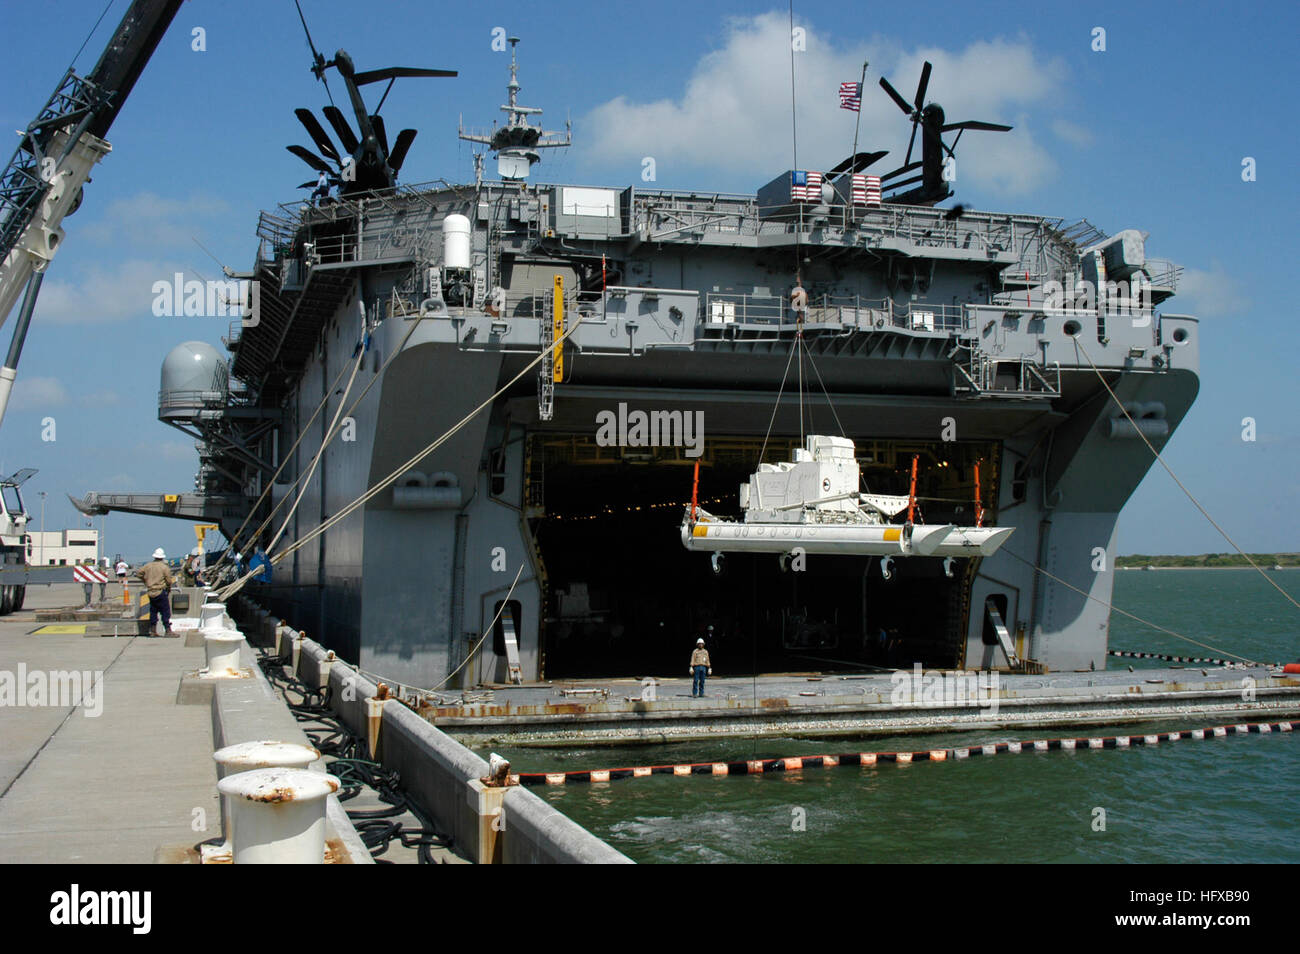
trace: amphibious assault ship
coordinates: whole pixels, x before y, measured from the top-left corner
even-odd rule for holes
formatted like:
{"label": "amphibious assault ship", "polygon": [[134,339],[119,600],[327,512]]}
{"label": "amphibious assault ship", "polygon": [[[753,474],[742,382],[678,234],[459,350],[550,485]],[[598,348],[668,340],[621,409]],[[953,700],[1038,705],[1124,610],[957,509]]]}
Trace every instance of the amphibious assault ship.
{"label": "amphibious assault ship", "polygon": [[[537,109],[521,105],[513,38],[505,123],[461,136],[495,155],[497,178],[485,177],[481,153],[473,183],[397,184],[414,131],[403,130],[390,150],[383,125],[360,98],[365,84],[444,71],[357,70],[343,51],[312,66],[345,78],[358,129],[331,105],[324,111],[341,149],[307,109],[297,112],[317,151],[293,147],[339,194],[262,211],[246,315],[232,324],[225,356],[204,343],[181,343],[164,363],[158,416],[201,442],[196,492],[172,495],[89,494],[81,505],[214,522],[247,553],[248,528],[288,521],[271,581],[247,584],[258,600],[365,670],[415,686],[657,672],[678,670],[698,635],[736,666],[767,672],[909,666],[991,668],[1022,661],[1056,670],[1105,668],[1117,514],[1154,461],[1181,420],[1198,392],[1197,319],[1155,310],[1175,293],[1179,268],[1146,255],[1144,232],[1103,233],[1085,221],[937,206],[951,195],[943,166],[962,130],[1006,130],[990,122],[949,122],[927,95],[929,63],[911,101],[881,82],[911,122],[921,156],[875,177],[880,152],[856,153],[828,170],[780,170],[754,195],[539,183],[531,175],[543,152],[572,139],[540,128]],[[1015,527],[996,553],[883,563],[873,554],[809,555],[801,570],[782,554],[733,552],[719,574],[707,554],[686,552],[679,532],[698,468],[697,505],[721,516],[738,515],[737,489],[763,465],[793,460],[810,432],[851,440],[862,493],[913,497],[926,525]],[[686,425],[699,421],[704,440],[692,445]]]}

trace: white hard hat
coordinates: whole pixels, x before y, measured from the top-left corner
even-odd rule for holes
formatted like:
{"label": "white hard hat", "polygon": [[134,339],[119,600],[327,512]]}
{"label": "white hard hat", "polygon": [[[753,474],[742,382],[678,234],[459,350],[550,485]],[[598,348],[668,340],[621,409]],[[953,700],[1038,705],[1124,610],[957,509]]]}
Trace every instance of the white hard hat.
{"label": "white hard hat", "polygon": [[153,552],[152,557],[155,559],[165,559],[166,557],[163,548],[159,547]]}
{"label": "white hard hat", "polygon": [[697,638],[697,645],[703,645],[705,644],[705,640],[703,638],[699,638],[698,640]]}

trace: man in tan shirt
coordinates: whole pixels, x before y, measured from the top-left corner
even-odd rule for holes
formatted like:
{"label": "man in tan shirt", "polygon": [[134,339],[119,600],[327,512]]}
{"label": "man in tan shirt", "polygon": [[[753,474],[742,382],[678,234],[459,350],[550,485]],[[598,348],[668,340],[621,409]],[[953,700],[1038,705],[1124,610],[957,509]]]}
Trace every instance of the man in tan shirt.
{"label": "man in tan shirt", "polygon": [[164,550],[160,547],[153,552],[153,561],[142,566],[136,571],[135,576],[143,582],[150,602],[150,616],[149,631],[150,635],[155,635],[157,619],[161,616],[165,627],[165,636],[170,637],[175,636],[171,627],[171,611],[168,591],[175,585],[175,579],[166,563]]}
{"label": "man in tan shirt", "polygon": [[693,676],[693,682],[692,697],[703,697],[706,675],[711,675],[711,662],[709,654],[706,648],[704,639],[700,637],[697,641],[696,647],[692,654],[690,664],[690,671]]}

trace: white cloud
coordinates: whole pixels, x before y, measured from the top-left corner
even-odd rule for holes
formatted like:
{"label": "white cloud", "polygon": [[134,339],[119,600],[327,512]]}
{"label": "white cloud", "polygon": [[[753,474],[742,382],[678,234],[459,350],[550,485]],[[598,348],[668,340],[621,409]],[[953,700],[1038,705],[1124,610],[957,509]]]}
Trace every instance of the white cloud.
{"label": "white cloud", "polygon": [[[165,198],[149,191],[109,202],[97,218],[75,229],[79,237],[95,243],[114,246],[158,247],[165,246],[192,248],[202,254],[192,240],[197,237],[201,242],[205,223],[230,211],[230,205],[222,199],[199,194],[182,199]],[[80,225],[73,219],[69,227]]]}
{"label": "white cloud", "polygon": [[[827,169],[848,155],[853,142],[855,114],[838,108],[838,83],[859,79],[863,60],[870,60],[861,116],[859,150],[891,149],[875,168],[886,171],[902,164],[912,126],[877,84],[882,72],[907,99],[913,97],[924,60],[935,65],[926,100],[941,102],[949,122],[972,119],[1016,125],[1013,133],[966,132],[958,150],[958,177],[1006,193],[1030,191],[1055,173],[1055,164],[1034,138],[1026,110],[1058,102],[1061,85],[1061,67],[1040,60],[1025,40],[978,41],[957,52],[928,46],[903,53],[885,39],[837,49],[826,35],[808,25],[808,51],[795,54],[800,167]],[[679,97],[639,104],[622,95],[595,108],[584,120],[584,136],[595,159],[639,165],[643,156],[654,156],[660,178],[670,175],[675,165],[733,170],[754,176],[754,186],[792,165],[789,25],[785,14],[772,13],[731,21],[718,48],[701,59]]]}
{"label": "white cloud", "polygon": [[1052,131],[1058,138],[1067,143],[1081,148],[1089,146],[1093,143],[1094,137],[1091,131],[1086,128],[1064,119],[1054,119],[1051,124]]}
{"label": "white cloud", "polygon": [[52,377],[35,377],[19,375],[15,381],[10,400],[10,407],[15,410],[44,409],[66,405],[69,400],[69,394],[62,382]]}
{"label": "white cloud", "polygon": [[102,389],[80,396],[79,403],[83,406],[93,408],[115,406],[121,404],[121,396],[116,392],[110,389]]}
{"label": "white cloud", "polygon": [[1221,318],[1237,316],[1247,312],[1252,305],[1242,284],[1216,260],[1208,270],[1185,268],[1179,280],[1176,296],[1173,300],[1178,311],[1192,314],[1202,318]]}
{"label": "white cloud", "polygon": [[42,286],[35,313],[35,320],[57,324],[85,324],[117,321],[137,317],[152,317],[153,283],[159,281],[172,282],[174,273],[182,272],[187,280],[197,278],[196,272],[182,266],[136,259],[112,266],[92,265],[79,271],[64,269],[57,272],[59,278],[48,277]]}
{"label": "white cloud", "polygon": [[136,445],[136,450],[140,453],[159,459],[197,464],[198,460],[197,451],[193,443],[182,443],[174,441],[162,441],[158,442],[141,442]]}

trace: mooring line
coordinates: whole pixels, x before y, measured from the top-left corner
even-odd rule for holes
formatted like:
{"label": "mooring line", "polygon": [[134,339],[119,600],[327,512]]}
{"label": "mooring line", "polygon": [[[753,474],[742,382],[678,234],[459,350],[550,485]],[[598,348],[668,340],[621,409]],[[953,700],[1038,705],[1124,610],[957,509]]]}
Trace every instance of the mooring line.
{"label": "mooring line", "polygon": [[881,764],[906,764],[929,761],[944,762],[998,754],[1086,749],[1116,749],[1157,745],[1163,741],[1221,738],[1231,735],[1286,733],[1293,731],[1293,721],[1245,723],[1126,736],[1078,737],[991,743],[975,746],[931,749],[908,752],[868,752],[783,758],[672,764],[610,769],[520,773],[511,775],[511,781],[527,786],[553,786],[605,782],[654,776],[685,777],[699,775],[722,776],[785,773],[811,768],[870,766]]}
{"label": "mooring line", "polygon": [[1078,335],[1073,335],[1075,345],[1086,360],[1111,398],[1139,437],[1179,488],[1207,520],[1220,534],[1265,580],[1296,608],[1300,610],[1300,602],[1284,589],[1257,564],[1214,519],[1200,502],[1182,482],[1139,426],[1092,359],[1080,341]]}
{"label": "mooring line", "polygon": [[1144,619],[1082,589],[1068,582],[1029,560],[1004,548],[1001,552],[1030,567],[1035,571],[1088,599],[1107,607],[1109,611],[1118,613],[1137,622],[1176,638],[1210,650],[1234,656],[1243,663],[1259,665],[1256,661],[1235,654],[1228,650],[1204,643]]}

